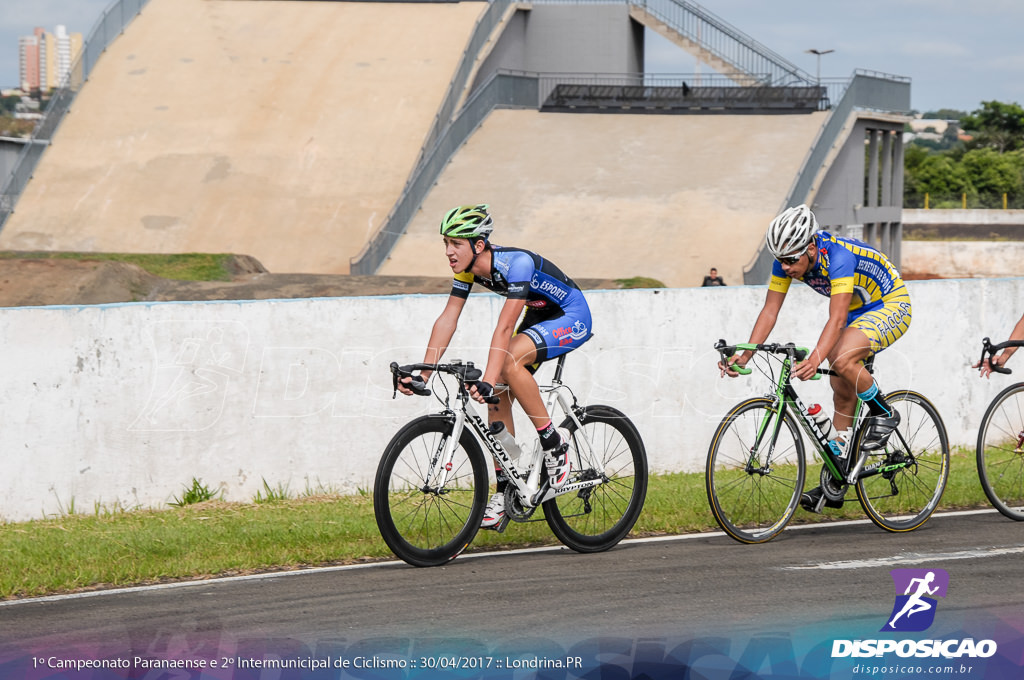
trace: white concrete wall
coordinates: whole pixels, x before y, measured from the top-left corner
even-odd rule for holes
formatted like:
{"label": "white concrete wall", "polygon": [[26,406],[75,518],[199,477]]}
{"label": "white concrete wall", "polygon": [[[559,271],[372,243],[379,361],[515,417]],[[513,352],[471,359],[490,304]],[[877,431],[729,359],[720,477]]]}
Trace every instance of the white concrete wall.
{"label": "white concrete wall", "polygon": [[940,276],[946,278],[986,278],[1024,275],[1024,241],[902,241],[901,271],[903,276],[920,275]]}
{"label": "white concrete wall", "polygon": [[[320,488],[349,491],[371,488],[377,461],[387,441],[403,422],[436,406],[432,399],[404,397],[392,401],[388,363],[419,361],[432,322],[445,303],[444,295],[246,302],[133,304],[84,307],[0,309],[0,335],[3,345],[0,398],[5,421],[0,433],[5,472],[0,478],[0,520],[18,521],[66,512],[118,507],[162,507],[197,477],[233,501],[250,501],[265,483],[297,493]],[[763,286],[590,292],[596,336],[568,360],[565,378],[585,401],[611,403],[633,417],[644,437],[653,471],[701,470],[714,427],[728,407],[743,397],[767,391],[767,381],[755,375],[730,381],[718,378],[714,340],[745,341],[765,293]],[[1024,279],[911,281],[915,315],[908,335],[878,359],[878,376],[884,390],[910,386],[931,397],[943,415],[953,442],[972,446],[985,404],[1012,379],[1002,376],[983,382],[967,367],[978,357],[981,337],[1005,338],[1021,313]],[[813,345],[825,319],[827,300],[798,285],[783,309],[776,338]],[[471,297],[449,356],[480,361],[502,300],[493,294]],[[826,384],[803,385],[805,399],[831,403]]]}
{"label": "white concrete wall", "polygon": [[905,227],[912,227],[917,225],[948,224],[996,225],[1005,224],[1013,225],[1024,224],[1024,210],[1010,209],[1006,210],[988,209],[903,209],[903,223]]}

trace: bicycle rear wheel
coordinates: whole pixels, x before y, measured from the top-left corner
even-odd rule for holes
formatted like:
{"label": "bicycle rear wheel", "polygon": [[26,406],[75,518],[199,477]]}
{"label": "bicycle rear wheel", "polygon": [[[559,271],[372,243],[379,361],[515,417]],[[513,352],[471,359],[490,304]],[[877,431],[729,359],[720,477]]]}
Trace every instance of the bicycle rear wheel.
{"label": "bicycle rear wheel", "polygon": [[471,433],[464,429],[443,483],[439,483],[437,466],[432,465],[451,436],[453,425],[449,418],[438,414],[415,419],[402,428],[389,443],[379,464],[374,487],[374,508],[377,525],[386,543],[396,556],[414,566],[436,566],[452,560],[467,547],[478,531],[484,511],[489,487],[487,465],[479,445]]}
{"label": "bicycle rear wheel", "polygon": [[[706,488],[709,502],[716,521],[730,537],[743,543],[761,543],[770,540],[783,530],[797,509],[805,478],[805,465],[803,443],[795,421],[787,411],[781,423],[772,399],[759,397],[746,400],[735,406],[724,418],[713,435],[706,466]],[[777,428],[778,434],[773,443],[773,433]]]}
{"label": "bicycle rear wheel", "polygon": [[[923,396],[915,392],[903,390],[886,395],[886,400],[901,416],[900,424],[890,437],[884,449],[869,454],[864,470],[884,470],[877,474],[859,479],[856,484],[857,493],[862,507],[872,521],[881,528],[895,532],[904,532],[918,528],[929,518],[939,503],[947,481],[949,470],[949,449],[946,432],[942,420],[934,406]],[[860,427],[852,450],[858,454],[868,427]],[[885,469],[900,464],[905,466],[889,470]]]}
{"label": "bicycle rear wheel", "polygon": [[[588,553],[604,551],[613,547],[627,535],[640,515],[646,496],[648,473],[645,449],[638,430],[626,416],[612,407],[592,405],[584,408],[580,417],[583,431],[577,431],[574,421],[567,419],[561,425],[571,432],[570,455],[573,470],[566,484],[603,477],[605,482],[595,486],[557,496],[543,504],[546,521],[553,534],[566,546],[578,552]],[[595,467],[581,456],[581,436],[587,437],[593,452]]]}
{"label": "bicycle rear wheel", "polygon": [[1024,383],[1018,383],[1003,390],[990,404],[980,425],[977,447],[977,464],[980,482],[989,500],[1004,516],[1017,521],[1024,521],[1024,444]]}

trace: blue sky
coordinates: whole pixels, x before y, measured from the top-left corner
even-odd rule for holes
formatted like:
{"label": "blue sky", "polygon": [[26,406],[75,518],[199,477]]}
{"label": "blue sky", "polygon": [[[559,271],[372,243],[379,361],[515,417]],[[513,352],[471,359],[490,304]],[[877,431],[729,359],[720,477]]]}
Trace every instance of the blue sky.
{"label": "blue sky", "polygon": [[[821,58],[821,77],[849,77],[856,68],[911,77],[913,108],[923,111],[947,108],[972,111],[988,100],[1024,104],[1024,3],[1019,0],[975,0],[971,4],[950,0],[860,0],[856,3],[815,0],[706,0],[699,4],[812,75],[816,72],[817,58],[806,49],[835,50]],[[31,33],[34,26],[41,26],[52,32],[58,23],[86,37],[112,0],[0,0],[0,86],[14,86],[18,78],[17,37]],[[692,73],[697,69],[692,57],[675,45],[648,31],[647,70],[653,73]]]}

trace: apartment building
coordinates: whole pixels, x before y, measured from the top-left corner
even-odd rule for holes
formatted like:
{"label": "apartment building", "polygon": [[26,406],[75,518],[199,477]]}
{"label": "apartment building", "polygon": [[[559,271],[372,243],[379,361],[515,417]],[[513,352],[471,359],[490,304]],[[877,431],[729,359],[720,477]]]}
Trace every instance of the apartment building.
{"label": "apartment building", "polygon": [[32,36],[22,36],[19,40],[19,72],[21,89],[28,91],[36,90],[49,91],[62,85],[82,49],[83,41],[81,33],[68,33],[65,25],[57,25],[53,34],[38,26]]}

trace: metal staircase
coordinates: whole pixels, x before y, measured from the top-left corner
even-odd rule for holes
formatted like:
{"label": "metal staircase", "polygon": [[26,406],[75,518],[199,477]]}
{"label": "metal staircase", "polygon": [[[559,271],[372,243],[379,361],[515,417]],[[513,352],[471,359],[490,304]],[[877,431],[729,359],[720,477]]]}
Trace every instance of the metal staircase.
{"label": "metal staircase", "polygon": [[[814,79],[797,67],[741,31],[689,0],[491,0],[476,25],[404,189],[379,230],[350,263],[350,274],[374,274],[399,238],[448,161],[481,121],[468,122],[462,115],[477,92],[470,92],[478,67],[497,40],[512,14],[517,10],[545,4],[627,4],[634,20],[660,33],[697,56],[737,84],[776,87],[814,87]],[[522,100],[512,102],[498,98],[493,106],[525,106]]]}
{"label": "metal staircase", "polygon": [[632,18],[683,48],[720,73],[730,77],[739,85],[810,86],[815,84],[814,78],[768,48],[698,5],[687,0],[628,0]]}

